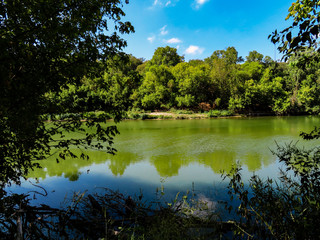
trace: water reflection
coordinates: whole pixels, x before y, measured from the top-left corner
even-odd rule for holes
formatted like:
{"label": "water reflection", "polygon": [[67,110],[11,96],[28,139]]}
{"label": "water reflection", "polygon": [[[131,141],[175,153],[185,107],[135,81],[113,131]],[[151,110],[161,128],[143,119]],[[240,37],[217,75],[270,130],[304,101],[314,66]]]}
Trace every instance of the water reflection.
{"label": "water reflection", "polygon": [[[221,176],[222,171],[228,172],[236,162],[240,162],[244,169],[242,173],[243,180],[247,181],[254,172],[264,179],[278,177],[278,164],[270,149],[276,150],[276,143],[281,144],[298,141],[302,145],[314,146],[318,142],[305,142],[299,138],[299,131],[311,131],[314,126],[320,126],[320,119],[316,117],[269,117],[263,118],[193,120],[127,121],[120,123],[119,128],[121,134],[116,137],[115,144],[118,153],[114,156],[98,151],[87,151],[90,160],[74,159],[67,159],[57,164],[54,156],[41,162],[43,169],[36,169],[28,175],[33,182],[38,180],[48,193],[48,197],[37,196],[39,203],[45,202],[56,208],[66,198],[66,194],[70,195],[74,192],[95,192],[105,188],[110,188],[132,196],[137,195],[142,191],[145,198],[150,201],[154,201],[156,194],[156,189],[165,189],[165,198],[169,201],[173,200],[178,191],[184,193],[188,190],[192,190],[216,201],[227,201],[226,186],[227,182],[223,182]],[[24,193],[29,192],[35,187],[27,181],[19,188],[14,186],[10,189],[17,193]],[[81,154],[80,150],[75,150],[76,154]]]}
{"label": "water reflection", "polygon": [[[156,169],[157,173],[160,177],[169,177],[178,176],[181,168],[185,168],[193,164],[197,163],[207,168],[212,170],[212,173],[230,172],[232,166],[238,162],[247,167],[249,171],[253,172],[258,170],[274,161],[276,159],[270,154],[266,155],[253,151],[247,153],[243,156],[235,151],[225,150],[218,149],[212,152],[197,152],[193,154],[184,154],[176,153],[150,156],[146,155],[129,152],[119,152],[115,155],[111,156],[105,153],[97,151],[85,151],[90,156],[89,160],[77,159],[68,159],[56,163],[54,156],[41,162],[42,169],[36,169],[28,175],[29,178],[35,178],[44,180],[48,177],[64,177],[69,179],[69,181],[77,181],[80,175],[85,173],[89,174],[92,164],[102,164],[107,165],[103,168],[108,168],[114,177],[118,177],[123,176],[129,167],[138,163],[146,161]],[[73,151],[77,154],[80,150]],[[142,174],[145,169],[141,169]]]}
{"label": "water reflection", "polygon": [[[43,180],[49,177],[63,177],[76,182],[82,174],[89,174],[93,165],[103,164],[105,172],[111,171],[112,177],[120,177],[126,175],[126,171],[139,163],[147,163],[153,167],[161,178],[179,176],[181,169],[186,168],[195,164],[199,164],[219,175],[223,171],[229,171],[236,162],[240,162],[251,172],[255,172],[264,168],[275,162],[276,159],[269,150],[276,147],[275,141],[281,143],[298,140],[299,130],[308,131],[320,123],[319,118],[315,117],[269,117],[267,118],[226,119],[167,121],[132,121],[122,122],[119,127],[121,134],[115,139],[118,152],[114,157],[100,151],[86,151],[90,158],[89,160],[75,159],[67,159],[57,164],[54,156],[41,162],[43,169],[37,169],[30,173],[29,177]],[[143,175],[145,170],[141,168],[139,174]],[[74,151],[79,153],[80,149]]]}
{"label": "water reflection", "polygon": [[109,168],[114,176],[120,176],[124,174],[126,169],[131,165],[139,162],[143,160],[143,158],[142,156],[135,153],[129,152],[120,152],[113,156],[109,157],[107,161],[109,164]]}

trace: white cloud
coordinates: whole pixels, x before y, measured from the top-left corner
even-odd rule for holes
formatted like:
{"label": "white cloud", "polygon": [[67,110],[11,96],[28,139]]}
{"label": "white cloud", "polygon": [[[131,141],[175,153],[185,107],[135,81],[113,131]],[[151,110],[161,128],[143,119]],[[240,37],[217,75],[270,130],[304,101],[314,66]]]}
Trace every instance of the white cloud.
{"label": "white cloud", "polygon": [[168,33],[168,31],[166,29],[167,25],[166,25],[161,28],[160,29],[160,34],[163,35],[167,35]]}
{"label": "white cloud", "polygon": [[203,53],[204,49],[205,48],[201,48],[198,46],[191,45],[185,50],[185,54],[195,55],[199,55]]}
{"label": "white cloud", "polygon": [[155,36],[150,36],[152,37],[148,37],[147,39],[150,43],[154,42],[155,38]]}
{"label": "white cloud", "polygon": [[207,2],[209,2],[209,0],[195,0],[193,4],[194,5],[196,9],[198,9]]}
{"label": "white cloud", "polygon": [[205,4],[203,3],[210,1],[208,0],[196,0],[196,3],[200,5]]}
{"label": "white cloud", "polygon": [[180,39],[176,38],[172,38],[168,40],[165,40],[166,43],[173,44],[181,43],[182,41]]}
{"label": "white cloud", "polygon": [[153,6],[149,8],[152,9],[153,9],[158,6],[159,7],[172,7],[176,5],[176,3],[180,0],[154,0],[152,5]]}

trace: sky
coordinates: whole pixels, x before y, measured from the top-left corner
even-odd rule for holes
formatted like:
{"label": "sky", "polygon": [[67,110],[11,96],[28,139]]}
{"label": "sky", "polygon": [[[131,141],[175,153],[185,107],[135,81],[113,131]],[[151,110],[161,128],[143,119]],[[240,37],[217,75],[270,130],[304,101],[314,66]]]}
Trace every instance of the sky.
{"label": "sky", "polygon": [[135,29],[135,33],[121,36],[126,40],[128,45],[124,51],[138,58],[151,59],[155,50],[159,47],[163,47],[168,46],[176,48],[179,55],[183,55],[186,61],[193,59],[204,59],[210,56],[215,50],[224,50],[228,47],[235,47],[239,55],[244,58],[248,56],[249,52],[255,50],[261,53],[265,56],[269,56],[276,61],[282,57],[268,38],[268,37],[275,29],[282,30],[290,25],[290,22],[285,20],[288,13],[288,9],[294,0],[202,0],[130,0],[128,5],[124,5],[123,9],[126,14],[124,20],[132,23]]}

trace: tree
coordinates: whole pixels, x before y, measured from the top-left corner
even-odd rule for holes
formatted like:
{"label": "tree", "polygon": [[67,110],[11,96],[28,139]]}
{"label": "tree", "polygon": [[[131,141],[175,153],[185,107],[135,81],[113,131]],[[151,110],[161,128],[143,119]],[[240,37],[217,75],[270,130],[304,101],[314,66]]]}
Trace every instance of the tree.
{"label": "tree", "polygon": [[256,81],[260,81],[261,78],[263,74],[264,69],[263,65],[256,61],[246,61],[245,63],[241,65],[241,70],[243,70],[250,78],[255,80]]}
{"label": "tree", "polygon": [[106,67],[102,76],[100,77],[92,78],[84,77],[81,81],[80,85],[75,85],[69,84],[58,93],[49,92],[48,97],[50,100],[50,104],[59,108],[61,112],[68,114],[69,113],[74,113],[96,111],[104,111],[109,112],[111,109],[121,111],[127,110],[132,105],[132,101],[130,98],[134,90],[137,89],[140,84],[141,76],[135,71],[136,67],[140,62],[139,60],[129,55],[124,59],[117,55],[110,59],[106,63]]}
{"label": "tree", "polygon": [[246,58],[247,62],[262,62],[263,56],[264,58],[263,54],[260,53],[254,50],[255,51],[250,51],[248,56]]}
{"label": "tree", "polygon": [[220,101],[221,99],[220,107],[224,108],[227,107],[231,94],[234,90],[238,84],[235,78],[238,67],[240,67],[236,64],[243,61],[242,57],[238,57],[238,53],[234,47],[229,47],[225,50],[220,50],[214,51],[210,57],[205,59],[205,61],[211,68],[210,76],[213,84],[217,90],[216,92],[218,93]]}
{"label": "tree", "polygon": [[214,102],[216,93],[215,85],[211,83],[210,75],[209,77],[210,70],[207,64],[198,64],[194,66],[189,63],[182,62],[178,64],[172,68],[172,72],[176,79],[178,87],[178,93],[176,99],[178,107],[197,107],[199,103],[204,102]]}
{"label": "tree", "polygon": [[286,20],[291,19],[293,21],[292,25],[279,32],[276,29],[269,37],[273,43],[279,43],[278,50],[283,53],[286,61],[290,55],[291,55],[307,48],[312,48],[319,53],[318,41],[320,30],[319,8],[320,4],[319,0],[297,0],[296,2],[292,3],[292,5],[289,9],[289,13],[286,18]]}
{"label": "tree", "polygon": [[184,58],[184,57],[178,55],[177,52],[177,50],[178,49],[167,46],[165,47],[158,47],[155,51],[153,56],[149,63],[150,66],[154,65],[158,65],[158,66],[162,65],[169,66],[174,66],[181,62],[183,62]]}
{"label": "tree", "polygon": [[[55,134],[63,135],[63,130],[72,131],[85,131],[81,122],[82,114],[72,115],[63,122],[55,122],[51,128],[47,127],[44,121],[44,115],[50,112],[58,113],[59,109],[50,109],[46,97],[47,92],[58,92],[67,84],[78,84],[84,76],[90,77],[99,76],[102,72],[104,63],[107,59],[120,52],[127,43],[119,35],[134,32],[133,26],[128,22],[122,22],[121,18],[125,15],[121,8],[123,4],[123,0],[112,0],[106,1],[96,0],[90,1],[50,0],[42,1],[38,0],[30,1],[22,1],[13,0],[0,2],[0,45],[1,49],[0,60],[0,182],[2,186],[13,181],[19,183],[21,176],[25,176],[29,169],[38,166],[34,161],[44,159],[50,152],[53,147],[64,150],[59,154],[63,160],[67,155],[75,156],[69,148],[71,144],[77,146],[83,145],[96,148],[106,148],[110,153],[115,150],[106,143],[112,143],[112,137],[117,131],[115,127],[102,128],[100,123],[104,118],[87,118],[86,126],[94,129],[94,133],[85,135],[82,139],[55,140],[51,137]],[[120,120],[120,113],[116,110],[109,109],[116,115],[116,120]],[[102,141],[97,143],[93,140]],[[110,35],[106,33],[113,31]],[[110,24],[114,29],[110,28]]]}
{"label": "tree", "polygon": [[214,59],[221,59],[228,65],[233,65],[240,62],[243,62],[243,58],[241,57],[242,56],[238,57],[238,53],[235,47],[229,47],[225,50],[218,50],[214,51],[212,55],[208,58],[205,59],[205,62],[211,64]]}

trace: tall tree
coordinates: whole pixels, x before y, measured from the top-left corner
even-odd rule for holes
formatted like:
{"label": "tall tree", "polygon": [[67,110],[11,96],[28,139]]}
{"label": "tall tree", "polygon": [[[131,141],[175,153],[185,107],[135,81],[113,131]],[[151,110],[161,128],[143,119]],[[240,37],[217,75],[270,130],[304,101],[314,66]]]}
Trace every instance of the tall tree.
{"label": "tall tree", "polygon": [[235,47],[229,47],[225,50],[218,50],[214,51],[212,55],[208,58],[205,59],[205,62],[211,64],[213,60],[217,59],[221,59],[228,65],[233,65],[240,62],[243,62],[243,58],[238,56],[238,53]]}
{"label": "tall tree", "polygon": [[183,56],[179,56],[176,48],[172,48],[172,47],[167,46],[165,47],[158,47],[155,51],[153,56],[149,63],[151,65],[157,65],[174,66],[183,61],[184,59],[184,57]]}
{"label": "tall tree", "polygon": [[[83,130],[80,116],[73,117],[64,122],[56,122],[52,128],[46,127],[42,116],[50,111],[46,103],[45,94],[50,91],[59,92],[62,87],[69,83],[76,84],[85,76],[97,76],[102,72],[103,62],[126,47],[126,42],[119,35],[135,31],[129,22],[122,22],[121,18],[126,14],[122,11],[123,0],[94,0],[90,1],[54,0],[35,0],[31,1],[5,0],[0,2],[0,64],[0,184],[4,185],[11,181],[19,182],[21,176],[25,175],[29,169],[38,166],[32,161],[46,158],[53,146],[64,149],[59,156],[63,158],[67,155],[73,155],[68,146],[85,144],[92,147],[103,148],[102,143],[93,143],[93,139],[105,142],[112,141],[112,136],[116,131],[115,127],[103,129],[97,121],[103,119],[89,119],[86,123],[88,127],[95,127],[95,133],[86,135],[81,139],[72,139],[56,141],[51,140],[53,134],[62,133],[62,129],[73,130]],[[107,149],[112,152],[112,148],[106,144]]]}
{"label": "tall tree", "polygon": [[141,106],[146,109],[151,110],[162,108],[166,108],[168,109],[174,105],[175,81],[174,77],[168,67],[163,65],[157,66],[159,65],[155,65],[150,67],[150,68],[143,80],[141,85],[138,90],[138,98],[141,102]]}
{"label": "tall tree", "polygon": [[262,62],[264,56],[262,56],[264,55],[254,50],[252,51],[250,51],[248,56],[246,58],[247,62]]}

